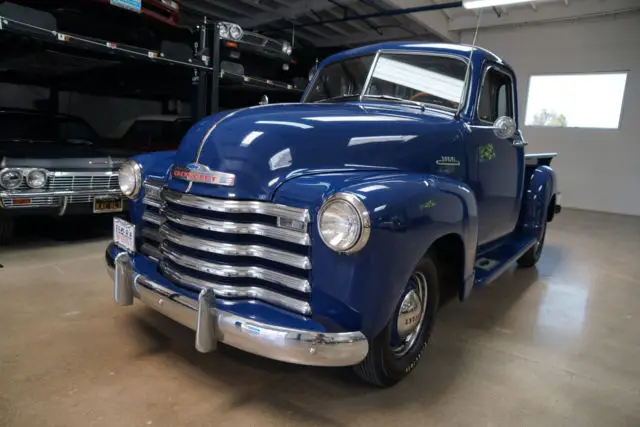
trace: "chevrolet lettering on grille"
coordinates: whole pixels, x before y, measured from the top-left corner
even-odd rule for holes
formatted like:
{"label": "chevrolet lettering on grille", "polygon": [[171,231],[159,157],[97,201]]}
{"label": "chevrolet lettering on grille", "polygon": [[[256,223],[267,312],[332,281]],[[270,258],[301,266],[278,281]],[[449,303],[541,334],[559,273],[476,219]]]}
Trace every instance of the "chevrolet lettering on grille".
{"label": "chevrolet lettering on grille", "polygon": [[192,163],[185,166],[173,166],[172,173],[173,178],[179,179],[191,182],[210,184],[225,186],[234,186],[235,182],[235,175],[233,174],[211,170],[208,166],[196,163]]}

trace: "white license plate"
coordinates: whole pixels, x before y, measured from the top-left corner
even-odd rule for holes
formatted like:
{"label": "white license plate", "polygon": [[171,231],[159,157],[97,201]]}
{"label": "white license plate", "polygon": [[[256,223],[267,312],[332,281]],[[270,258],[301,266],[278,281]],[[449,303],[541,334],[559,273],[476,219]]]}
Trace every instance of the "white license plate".
{"label": "white license plate", "polygon": [[114,243],[124,249],[131,252],[135,252],[135,225],[128,222],[120,218],[114,218],[113,225],[113,235]]}
{"label": "white license plate", "polygon": [[111,5],[123,8],[137,12],[141,12],[141,0],[110,0]]}

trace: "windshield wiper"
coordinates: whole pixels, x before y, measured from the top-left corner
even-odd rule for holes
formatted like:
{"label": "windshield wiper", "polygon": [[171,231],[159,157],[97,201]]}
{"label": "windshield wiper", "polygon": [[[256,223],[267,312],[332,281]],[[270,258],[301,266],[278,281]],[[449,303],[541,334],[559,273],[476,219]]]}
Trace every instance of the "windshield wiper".
{"label": "windshield wiper", "polygon": [[390,100],[397,101],[414,105],[419,106],[423,111],[425,108],[425,103],[421,102],[393,96],[389,95],[385,95],[367,94],[368,95],[364,95],[364,97],[379,99]]}
{"label": "windshield wiper", "polygon": [[342,95],[324,99],[317,101],[314,102],[317,103],[322,103],[336,100],[341,99],[347,98],[358,97],[361,95],[357,94],[344,94],[346,95]]}

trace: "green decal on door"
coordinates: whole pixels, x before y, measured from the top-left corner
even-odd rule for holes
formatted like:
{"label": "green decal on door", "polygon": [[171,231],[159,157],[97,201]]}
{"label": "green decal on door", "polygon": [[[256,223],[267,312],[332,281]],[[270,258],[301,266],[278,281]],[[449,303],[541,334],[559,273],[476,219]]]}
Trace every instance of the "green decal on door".
{"label": "green decal on door", "polygon": [[480,162],[484,162],[492,160],[496,157],[496,154],[494,150],[493,144],[488,144],[483,146],[479,146],[479,156]]}

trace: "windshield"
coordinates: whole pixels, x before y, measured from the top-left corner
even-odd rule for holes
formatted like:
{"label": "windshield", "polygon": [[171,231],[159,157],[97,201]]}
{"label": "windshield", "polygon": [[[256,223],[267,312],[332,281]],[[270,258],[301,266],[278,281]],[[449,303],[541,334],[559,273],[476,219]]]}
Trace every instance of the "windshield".
{"label": "windshield", "polygon": [[74,118],[62,117],[34,114],[0,114],[0,141],[50,142],[84,144],[91,144],[97,142],[99,138],[93,129],[82,120]]}
{"label": "windshield", "polygon": [[363,98],[384,99],[399,102],[407,102],[425,104],[456,110],[463,97],[466,69],[464,59],[426,54],[396,53],[381,53],[376,61],[367,87],[363,89],[372,61],[372,56],[350,59],[339,63],[331,64],[322,69],[307,97],[307,102],[314,102],[336,100],[358,96],[364,91]]}

